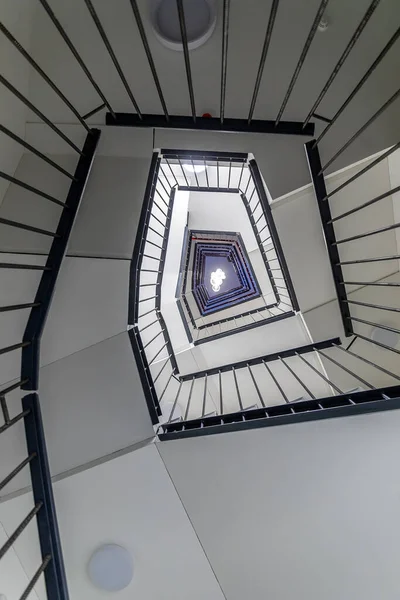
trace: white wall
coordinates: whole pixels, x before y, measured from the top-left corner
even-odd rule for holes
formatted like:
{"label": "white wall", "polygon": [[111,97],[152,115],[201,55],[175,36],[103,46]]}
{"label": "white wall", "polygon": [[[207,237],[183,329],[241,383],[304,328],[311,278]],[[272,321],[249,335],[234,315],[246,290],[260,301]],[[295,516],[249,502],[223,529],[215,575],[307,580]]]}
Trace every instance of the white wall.
{"label": "white wall", "polygon": [[400,410],[341,419],[335,419],[160,443],[159,450],[227,598],[231,600],[276,598],[282,600],[300,599],[351,600],[355,598],[395,600],[398,594],[397,566],[400,556],[397,540],[399,531],[398,500],[400,489],[397,473],[397,459],[399,443]]}
{"label": "white wall", "polygon": [[[92,585],[87,574],[87,564],[92,553],[102,544],[115,543],[123,546],[132,554],[134,563],[134,575],[132,583],[124,590],[117,593],[108,593],[106,597],[128,600],[136,596],[144,600],[154,600],[171,594],[178,600],[186,600],[190,589],[190,597],[196,600],[223,600],[224,597],[210,565],[159,454],[155,446],[152,445],[56,483],[54,489],[61,537],[70,595],[71,600],[97,600],[105,595]],[[8,594],[9,600],[20,597],[25,581],[20,572],[24,569],[31,576],[40,562],[40,555],[35,549],[36,531],[31,525],[15,545],[16,556],[13,564],[9,562],[8,569],[1,571],[1,589]],[[8,535],[30,509],[32,500],[28,494],[0,505],[0,539],[3,539],[1,523]],[[46,600],[41,583],[37,588],[39,600]]]}

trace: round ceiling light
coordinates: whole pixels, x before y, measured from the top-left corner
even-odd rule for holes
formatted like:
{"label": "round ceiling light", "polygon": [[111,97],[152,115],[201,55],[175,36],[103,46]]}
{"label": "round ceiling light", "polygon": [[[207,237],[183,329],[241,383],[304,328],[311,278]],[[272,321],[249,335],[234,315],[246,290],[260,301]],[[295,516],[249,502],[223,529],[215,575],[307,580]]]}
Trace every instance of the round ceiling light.
{"label": "round ceiling light", "polygon": [[391,331],[377,327],[374,327],[371,332],[371,338],[375,341],[384,345],[392,348],[396,348],[399,342],[400,338],[399,334],[393,331]]}
{"label": "round ceiling light", "polygon": [[124,548],[115,544],[107,544],[97,549],[92,555],[89,561],[88,568],[88,574],[93,584],[99,589],[111,592],[115,591],[119,591],[127,587],[133,579],[133,560],[131,554]]}
{"label": "round ceiling light", "polygon": [[[204,44],[211,37],[216,25],[217,16],[215,0],[183,0],[183,4],[188,45],[189,50],[197,48]],[[153,0],[151,15],[151,21],[154,32],[158,40],[165,46],[170,49],[178,51],[182,51],[181,33],[176,0]]]}

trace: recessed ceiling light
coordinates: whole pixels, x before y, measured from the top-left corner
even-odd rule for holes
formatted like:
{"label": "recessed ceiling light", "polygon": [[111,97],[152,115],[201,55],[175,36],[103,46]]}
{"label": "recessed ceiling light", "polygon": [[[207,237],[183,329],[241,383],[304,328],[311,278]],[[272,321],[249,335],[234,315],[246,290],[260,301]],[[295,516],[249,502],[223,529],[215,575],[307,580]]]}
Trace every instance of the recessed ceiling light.
{"label": "recessed ceiling light", "polygon": [[88,574],[93,584],[98,588],[107,591],[118,591],[127,587],[133,579],[133,559],[130,553],[124,548],[115,544],[108,544],[100,547],[93,553],[89,561],[88,568]]}
{"label": "recessed ceiling light", "polygon": [[[215,4],[215,0],[183,0],[183,4],[188,45],[189,50],[197,48],[204,44],[211,36],[215,28],[217,17],[217,13]],[[151,21],[154,32],[158,40],[166,47],[173,50],[182,51],[181,33],[176,0],[153,0],[151,14]]]}

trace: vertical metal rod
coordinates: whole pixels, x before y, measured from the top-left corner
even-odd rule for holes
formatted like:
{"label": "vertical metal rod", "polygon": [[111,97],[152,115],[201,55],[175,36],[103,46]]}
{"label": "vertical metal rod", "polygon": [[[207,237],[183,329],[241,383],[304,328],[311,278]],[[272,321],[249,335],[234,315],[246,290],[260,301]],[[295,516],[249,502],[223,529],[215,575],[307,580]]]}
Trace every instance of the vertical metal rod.
{"label": "vertical metal rod", "polygon": [[165,368],[168,363],[168,362],[172,355],[169,355],[165,360],[165,362],[161,369],[155,378],[153,382],[155,384],[159,378]]}
{"label": "vertical metal rod", "polygon": [[382,114],[400,95],[400,87],[372,116],[351,138],[347,141],[321,169],[321,173],[325,171],[351,144]]}
{"label": "vertical metal rod", "polygon": [[390,307],[380,305],[376,305],[368,303],[361,302],[353,300],[347,300],[346,302],[349,304],[353,304],[370,308],[389,311],[394,312],[400,313],[400,308]]}
{"label": "vertical metal rod", "polygon": [[0,549],[0,560],[11,547],[25,529],[29,523],[35,516],[39,512],[43,505],[43,502],[38,502],[35,506],[29,513],[16,529],[8,538],[4,545]]}
{"label": "vertical metal rod", "polygon": [[39,0],[44,9],[58,31],[87,77],[107,107],[114,118],[116,118],[115,113],[101,90],[83,61],[78,52],[63,28],[46,0]]}
{"label": "vertical metal rod", "polygon": [[173,369],[170,375],[163,391],[160,397],[159,398],[159,403],[161,403],[161,401],[164,395],[171,380],[174,373],[174,371]]}
{"label": "vertical metal rod", "polygon": [[91,16],[107,50],[114,65],[122,82],[129,97],[137,113],[139,118],[142,119],[142,115],[138,105],[135,99],[118,60],[114,52],[107,36],[99,18],[95,10],[91,0],[84,0],[85,3]]}
{"label": "vertical metal rod", "polygon": [[[162,186],[168,198],[169,198],[170,194],[166,188],[159,174],[158,179],[158,181]],[[168,186],[169,184],[168,179],[164,172],[162,168],[162,166],[160,163],[160,170],[162,173],[167,183]],[[171,186],[170,189],[171,191]]]}
{"label": "vertical metal rod", "polygon": [[258,386],[249,364],[247,364],[247,367],[257,392],[257,394],[262,405],[264,407],[266,406],[264,402]]}
{"label": "vertical metal rod", "polygon": [[[348,349],[343,348],[342,346],[336,345],[335,347],[348,354],[359,359],[369,365],[374,367],[384,373],[400,381],[400,376],[399,376],[388,370],[367,359]],[[354,338],[357,339],[357,336]]]}
{"label": "vertical metal rod", "polygon": [[238,187],[240,190],[240,185],[242,180],[243,172],[244,172],[245,160],[243,160],[242,167],[239,180]]}
{"label": "vertical metal rod", "polygon": [[343,188],[352,183],[361,176],[367,172],[400,148],[400,141],[396,145],[392,146],[389,150],[385,152],[376,159],[371,163],[365,167],[360,171],[347,180],[342,184],[327,194],[324,199],[329,198],[343,189]]}
{"label": "vertical metal rod", "polygon": [[59,206],[66,207],[67,205],[63,202],[41,190],[30,185],[20,180],[1,171],[0,172],[0,178],[5,180],[16,185],[33,193],[48,200],[53,203]]}
{"label": "vertical metal rod", "polygon": [[296,356],[297,356],[310,368],[318,375],[336,391],[340,394],[343,394],[344,392],[334,384],[317,369],[306,360],[303,356],[296,352]]}
{"label": "vertical metal rod", "polygon": [[263,47],[259,65],[254,89],[250,108],[248,118],[248,124],[250,125],[254,112],[264,69],[266,59],[272,35],[272,33],[279,3],[279,0],[273,0],[270,13]]}
{"label": "vertical metal rod", "polygon": [[371,231],[361,234],[353,236],[348,238],[342,239],[332,243],[334,245],[336,245],[360,239],[392,230],[400,227],[400,223],[395,223],[392,225],[380,228],[376,230]]}
{"label": "vertical metal rod", "polygon": [[21,93],[4,77],[0,73],[0,82],[24,104],[31,110],[41,119],[71,147],[79,154],[81,155],[83,154],[81,150],[55,125]]}
{"label": "vertical metal rod", "polygon": [[373,340],[358,333],[356,334],[358,339],[362,339],[365,341],[369,342],[384,349],[388,350],[400,355],[400,350],[396,350],[396,349],[392,347],[377,341]]}
{"label": "vertical metal rod", "polygon": [[203,401],[202,408],[202,415],[200,416],[204,417],[206,409],[206,403],[207,385],[207,373],[205,374],[204,383]]}
{"label": "vertical metal rod", "polygon": [[220,369],[218,373],[219,377],[219,386],[220,404],[220,413],[222,416],[223,412],[223,395],[222,384],[221,371]]}
{"label": "vertical metal rod", "polygon": [[86,120],[93,116],[102,110],[102,109],[106,107],[106,105],[103,101],[103,103],[90,111],[86,113],[81,117]]}
{"label": "vertical metal rod", "polygon": [[381,0],[372,0],[372,1],[355,31],[342,54],[339,60],[336,64],[326,83],[320,93],[306,118],[303,124],[304,129],[317,109],[326,93],[333,82],[350,53],[373,14]]}
{"label": "vertical metal rod", "polygon": [[219,188],[219,163],[217,158],[217,188]]}
{"label": "vertical metal rod", "polygon": [[58,87],[48,76],[17,40],[5,26],[0,21],[0,30],[5,36],[44,80],[67,106],[76,117],[86,130],[88,132],[92,131],[90,129],[79,113]]}
{"label": "vertical metal rod", "polygon": [[240,409],[241,410],[243,410],[243,405],[241,397],[237,380],[236,372],[234,367],[232,367],[233,374],[234,378],[235,385],[239,403]]}
{"label": "vertical metal rod", "polygon": [[0,396],[0,403],[3,415],[5,425],[6,424],[8,424],[10,420],[10,418],[5,396]]}
{"label": "vertical metal rod", "polygon": [[166,342],[159,350],[155,356],[153,358],[148,364],[149,368],[150,367],[159,355],[164,348],[168,345],[168,342]]}
{"label": "vertical metal rod", "polygon": [[354,317],[348,317],[350,318],[354,321],[369,325],[373,327],[377,327],[397,334],[400,334],[400,330],[395,328],[391,327],[381,324],[376,323],[366,320]]}
{"label": "vertical metal rod", "polygon": [[229,167],[228,180],[228,187],[227,185],[228,189],[230,186],[231,174],[232,162],[230,159],[229,163]]}
{"label": "vertical metal rod", "polygon": [[277,380],[272,371],[264,360],[263,359],[263,363],[270,376],[274,382],[280,392],[286,403],[289,403],[289,400],[284,391]]}
{"label": "vertical metal rod", "polygon": [[169,121],[169,116],[166,104],[161,87],[157,72],[150,48],[145,31],[139,9],[136,0],[130,0],[131,5],[134,15],[139,32],[142,40],[143,45],[154,80],[155,85],[159,96],[160,102],[162,107],[167,121]]}
{"label": "vertical metal rod", "polygon": [[166,163],[168,166],[173,178],[174,179],[177,186],[179,186],[178,180],[177,179],[174,173],[168,160],[169,159],[165,159]]}
{"label": "vertical metal rod", "polygon": [[[181,162],[180,158],[178,158],[178,161],[180,166],[185,180],[188,187],[190,186],[190,184],[188,180],[184,169]],[[193,165],[193,160],[192,163]]]}
{"label": "vertical metal rod", "polygon": [[289,365],[283,358],[279,357],[279,359],[285,366],[293,376],[300,384],[303,388],[309,395],[311,399],[315,399],[315,397],[313,394],[309,389]]}
{"label": "vertical metal rod", "polygon": [[170,415],[167,422],[170,423],[172,419],[180,393],[182,387],[183,381],[180,381],[179,386],[175,399]]}
{"label": "vertical metal rod", "polygon": [[43,559],[42,563],[33,576],[28,585],[21,596],[19,600],[27,600],[31,592],[35,586],[41,575],[45,570],[52,559],[52,555],[48,554]]}
{"label": "vertical metal rod", "polygon": [[4,126],[0,124],[0,132],[3,133],[21,145],[40,158],[63,174],[74,181],[74,176],[60,166],[37,149],[29,144],[24,140],[20,137]]}
{"label": "vertical metal rod", "polygon": [[24,467],[28,464],[29,464],[32,459],[36,457],[36,453],[31,453],[28,457],[21,462],[7,477],[0,482],[0,492]]}
{"label": "vertical metal rod", "polygon": [[191,400],[193,388],[194,387],[195,377],[193,376],[191,384],[189,393],[188,400],[184,417],[185,422],[186,421],[188,417]]}
{"label": "vertical metal rod", "polygon": [[206,177],[207,187],[211,187],[209,185],[209,180],[207,167],[206,160],[204,159],[205,175]]}
{"label": "vertical metal rod", "polygon": [[192,114],[194,123],[196,121],[196,112],[194,94],[193,86],[190,63],[188,44],[184,11],[183,0],[177,0],[177,5],[180,28],[184,56],[187,79],[189,91],[190,101]]}
{"label": "vertical metal rod", "polygon": [[328,222],[332,223],[339,220],[357,212],[369,206],[374,204],[379,201],[400,191],[400,185],[360,205],[355,208],[345,212],[333,218]]}
{"label": "vertical metal rod", "polygon": [[331,357],[320,350],[319,350],[315,348],[313,349],[320,355],[334,364],[359,381],[364,385],[370,388],[371,389],[377,389],[373,385],[369,383],[336,360]]}
{"label": "vertical metal rod", "polygon": [[227,67],[228,42],[229,30],[229,20],[230,0],[223,0],[223,9],[222,42],[221,76],[221,83],[220,106],[220,120],[222,124],[224,120],[225,103],[226,89]]}
{"label": "vertical metal rod", "polygon": [[320,22],[329,0],[322,0],[306,41],[301,54],[287,91],[280,109],[275,122],[276,127],[280,121],[287,104],[296,82],[309,50],[310,47]]}
{"label": "vertical metal rod", "polygon": [[191,156],[191,161],[193,169],[193,170],[195,177],[197,185],[197,187],[201,187],[199,185],[199,181],[197,175],[197,174],[194,163],[192,158]]}
{"label": "vertical metal rod", "polygon": [[369,78],[370,76],[400,36],[400,27],[399,27],[386,45],[370,67],[355,87],[351,93],[335,114],[326,128],[322,132],[316,140],[314,145],[317,145],[327,133],[351,101]]}

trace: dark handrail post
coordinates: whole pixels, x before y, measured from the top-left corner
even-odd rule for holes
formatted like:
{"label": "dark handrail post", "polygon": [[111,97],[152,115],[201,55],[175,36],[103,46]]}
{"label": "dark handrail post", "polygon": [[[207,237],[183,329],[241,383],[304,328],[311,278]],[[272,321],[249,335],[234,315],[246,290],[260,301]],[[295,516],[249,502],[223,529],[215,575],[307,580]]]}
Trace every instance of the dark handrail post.
{"label": "dark handrail post", "polygon": [[43,503],[42,509],[37,513],[37,523],[43,561],[49,554],[52,558],[44,571],[46,584],[47,597],[52,600],[68,600],[69,597],[57,519],[44,433],[39,401],[37,394],[33,393],[22,398],[22,406],[24,411],[30,411],[24,418],[28,454],[36,453],[35,458],[29,462],[30,466],[33,493],[35,504]]}
{"label": "dark handrail post", "polygon": [[50,307],[57,279],[67,248],[72,229],[85,189],[92,166],[97,146],[100,136],[100,130],[94,128],[87,136],[83,148],[83,152],[78,162],[70,188],[67,196],[66,205],[62,212],[56,232],[56,237],[53,242],[45,265],[50,269],[43,272],[34,301],[35,305],[32,309],[24,333],[23,342],[30,344],[23,348],[21,364],[21,379],[29,379],[28,383],[23,385],[22,389],[37,390],[38,386],[40,354],[40,341],[45,323]]}
{"label": "dark handrail post", "polygon": [[349,318],[350,314],[345,287],[341,283],[343,280],[343,274],[340,263],[340,259],[337,247],[335,244],[336,240],[329,203],[330,202],[324,200],[327,196],[324,177],[321,171],[321,163],[318,149],[313,140],[305,144],[305,148],[308,161],[318,207],[320,214],[322,226],[332,271],[333,278],[345,333],[346,336],[350,336],[354,333],[352,324]]}

